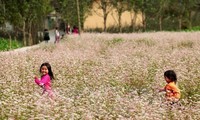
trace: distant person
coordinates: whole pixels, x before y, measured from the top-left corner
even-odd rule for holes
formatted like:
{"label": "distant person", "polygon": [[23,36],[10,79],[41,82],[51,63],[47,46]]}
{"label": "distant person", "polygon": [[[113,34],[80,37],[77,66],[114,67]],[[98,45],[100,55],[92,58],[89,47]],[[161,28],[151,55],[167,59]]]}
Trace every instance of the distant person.
{"label": "distant person", "polygon": [[52,71],[51,66],[50,64],[46,62],[47,63],[43,63],[40,67],[39,71],[41,74],[41,79],[38,79],[38,78],[36,75],[34,79],[35,79],[35,83],[41,87],[42,87],[43,90],[42,95],[46,93],[48,93],[48,96],[51,98],[53,98],[53,94],[51,86],[51,80],[55,79],[54,78],[53,72]]}
{"label": "distant person", "polygon": [[73,27],[72,33],[75,34],[79,34],[79,32],[78,27],[74,26]]}
{"label": "distant person", "polygon": [[181,92],[180,94],[180,89],[178,88],[176,84],[177,80],[177,78],[176,73],[172,70],[166,70],[168,71],[164,72],[164,78],[167,83],[167,84],[164,88],[160,89],[159,88],[159,92],[163,92],[162,91],[166,92],[165,96],[167,101],[177,102],[180,98]]}
{"label": "distant person", "polygon": [[71,28],[69,24],[66,28],[66,34],[71,34]]}
{"label": "distant person", "polygon": [[55,42],[53,43],[59,43],[60,39],[60,34],[57,27],[55,29]]}
{"label": "distant person", "polygon": [[48,29],[44,29],[44,38],[43,38],[46,43],[48,43],[48,42],[50,39],[49,33]]}

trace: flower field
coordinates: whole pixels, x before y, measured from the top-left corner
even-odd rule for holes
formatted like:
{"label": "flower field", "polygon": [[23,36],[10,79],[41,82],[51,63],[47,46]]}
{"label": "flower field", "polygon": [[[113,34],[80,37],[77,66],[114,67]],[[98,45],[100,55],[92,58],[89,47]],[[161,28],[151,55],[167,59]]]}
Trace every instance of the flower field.
{"label": "flower field", "polygon": [[[200,32],[154,32],[150,33],[117,34],[95,33],[84,33],[80,36],[68,36],[62,40],[59,44],[47,43],[23,52],[14,52],[6,53],[0,52],[0,120],[33,120],[37,119],[40,120],[44,119],[51,120],[75,120],[79,119],[84,120],[146,120],[199,120],[200,118]],[[158,93],[158,88],[164,87],[166,83],[163,76],[164,72],[169,69],[173,69],[177,73],[178,85],[181,90],[181,99],[178,105],[167,105],[164,101],[164,93]],[[54,100],[50,100],[46,95],[41,96],[42,89],[34,83],[34,75],[40,76],[39,71],[39,67],[44,62],[50,62],[55,78],[52,82],[52,87],[56,96]]]}

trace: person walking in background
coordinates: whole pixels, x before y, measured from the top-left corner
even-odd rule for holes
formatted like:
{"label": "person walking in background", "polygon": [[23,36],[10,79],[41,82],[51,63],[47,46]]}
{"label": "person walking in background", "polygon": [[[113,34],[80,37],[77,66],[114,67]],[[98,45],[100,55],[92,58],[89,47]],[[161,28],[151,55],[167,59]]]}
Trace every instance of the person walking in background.
{"label": "person walking in background", "polygon": [[66,28],[66,34],[71,34],[71,28],[69,24],[68,25]]}
{"label": "person walking in background", "polygon": [[59,43],[60,39],[60,34],[57,27],[55,29],[55,42],[53,43]]}
{"label": "person walking in background", "polygon": [[162,91],[166,92],[165,96],[167,101],[175,102],[179,101],[181,95],[180,90],[177,86],[176,84],[177,80],[177,78],[176,73],[172,70],[168,70],[164,72],[164,78],[167,83],[167,85],[163,88],[159,89],[159,92],[163,92]]}
{"label": "person walking in background", "polygon": [[44,33],[42,34],[44,34],[44,38],[43,38],[46,43],[49,43],[47,42],[51,39],[50,38],[48,29],[44,29]]}
{"label": "person walking in background", "polygon": [[41,79],[37,79],[39,78],[36,76],[34,77],[35,81],[35,83],[41,87],[42,87],[43,90],[42,95],[46,93],[47,92],[49,97],[52,98],[53,98],[53,94],[51,86],[51,80],[55,79],[54,78],[53,71],[52,73],[51,65],[48,63],[47,62],[43,63],[40,67],[39,71],[41,74]]}
{"label": "person walking in background", "polygon": [[78,34],[79,32],[78,27],[74,26],[73,27],[72,33],[74,34]]}

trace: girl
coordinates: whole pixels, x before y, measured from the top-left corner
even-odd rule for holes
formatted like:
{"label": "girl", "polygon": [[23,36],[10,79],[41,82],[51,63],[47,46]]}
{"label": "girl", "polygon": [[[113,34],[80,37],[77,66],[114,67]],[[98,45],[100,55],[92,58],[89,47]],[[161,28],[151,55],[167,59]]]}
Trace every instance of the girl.
{"label": "girl", "polygon": [[47,63],[43,63],[40,68],[40,73],[42,74],[41,77],[40,81],[36,75],[35,78],[35,83],[42,87],[43,89],[42,95],[46,92],[47,92],[49,97],[51,98],[53,97],[53,93],[51,87],[51,80],[55,78],[54,77],[53,73],[51,69],[51,65],[50,64],[46,62]]}
{"label": "girl", "polygon": [[59,43],[60,39],[60,34],[57,27],[55,29],[55,42],[53,43]]}
{"label": "girl", "polygon": [[163,92],[162,91],[166,92],[165,97],[166,95],[166,100],[168,101],[177,102],[180,98],[180,91],[178,87],[176,86],[177,78],[176,73],[172,70],[167,70],[164,74],[164,78],[167,83],[167,84],[164,88],[160,89],[159,88],[159,92]]}

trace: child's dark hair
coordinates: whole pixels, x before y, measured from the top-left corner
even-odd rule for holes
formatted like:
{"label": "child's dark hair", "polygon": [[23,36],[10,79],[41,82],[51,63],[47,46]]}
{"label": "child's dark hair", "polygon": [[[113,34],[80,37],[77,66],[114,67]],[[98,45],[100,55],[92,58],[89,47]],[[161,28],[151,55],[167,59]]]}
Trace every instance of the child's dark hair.
{"label": "child's dark hair", "polygon": [[55,78],[54,77],[53,73],[51,69],[51,65],[47,62],[46,62],[42,64],[40,68],[40,72],[41,72],[41,68],[44,66],[46,66],[48,70],[48,73],[51,79],[51,80]]}
{"label": "child's dark hair", "polygon": [[176,73],[172,70],[167,70],[166,72],[165,70],[164,77],[166,77],[172,81],[174,81],[176,83],[177,82],[177,78]]}

